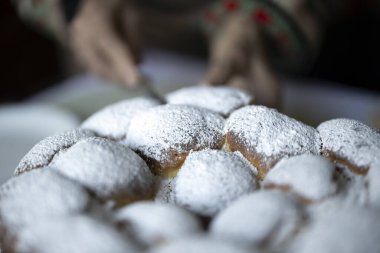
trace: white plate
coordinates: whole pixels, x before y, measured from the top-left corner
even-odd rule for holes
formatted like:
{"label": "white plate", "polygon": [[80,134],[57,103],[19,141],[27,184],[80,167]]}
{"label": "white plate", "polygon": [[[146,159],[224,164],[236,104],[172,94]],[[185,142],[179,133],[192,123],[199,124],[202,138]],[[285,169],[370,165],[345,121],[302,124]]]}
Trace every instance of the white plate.
{"label": "white plate", "polygon": [[65,110],[51,105],[41,104],[22,104],[18,105],[14,105],[0,106],[0,184],[12,176],[14,170],[20,160],[37,142],[46,137],[56,133],[76,127],[79,123],[77,116]]}

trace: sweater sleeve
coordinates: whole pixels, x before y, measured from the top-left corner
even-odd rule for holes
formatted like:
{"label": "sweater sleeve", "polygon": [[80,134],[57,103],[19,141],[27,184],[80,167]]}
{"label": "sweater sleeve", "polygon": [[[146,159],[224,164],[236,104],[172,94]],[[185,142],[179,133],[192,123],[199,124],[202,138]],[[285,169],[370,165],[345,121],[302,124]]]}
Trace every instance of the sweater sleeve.
{"label": "sweater sleeve", "polygon": [[203,27],[206,34],[211,37],[220,30],[227,19],[238,12],[244,15],[252,22],[257,23],[265,36],[265,44],[268,49],[269,55],[273,63],[278,67],[287,71],[295,72],[302,66],[306,66],[305,62],[308,62],[311,54],[311,46],[304,32],[288,10],[282,6],[286,4],[290,5],[298,0],[283,0],[279,1],[275,0],[221,0],[213,2],[205,11],[203,21]]}

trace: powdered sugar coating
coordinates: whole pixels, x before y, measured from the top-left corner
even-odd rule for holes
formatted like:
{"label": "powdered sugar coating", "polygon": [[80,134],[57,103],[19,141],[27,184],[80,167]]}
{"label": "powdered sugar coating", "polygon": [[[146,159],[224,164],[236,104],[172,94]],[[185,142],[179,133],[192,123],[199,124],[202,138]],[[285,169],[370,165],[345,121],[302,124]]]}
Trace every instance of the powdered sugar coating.
{"label": "powdered sugar coating", "polygon": [[87,129],[94,131],[97,135],[110,138],[116,140],[120,140],[126,138],[127,133],[131,120],[133,116],[145,110],[159,105],[160,102],[152,98],[138,97],[140,98],[135,98],[121,101],[110,105],[102,109],[95,113],[83,122],[81,126],[82,128]]}
{"label": "powdered sugar coating", "polygon": [[220,114],[224,116],[228,116],[231,112],[241,107],[251,104],[253,101],[253,97],[249,94],[239,89],[231,87],[225,86],[215,87],[195,86],[193,87],[188,87],[180,89],[170,93],[166,97],[166,99],[169,104],[184,104],[197,106],[205,108]]}
{"label": "powdered sugar coating", "polygon": [[368,188],[369,202],[370,206],[380,209],[380,160],[378,160],[372,164],[367,176],[368,180]]}
{"label": "powdered sugar coating", "polygon": [[[259,169],[267,171],[280,159],[284,157],[297,155],[307,153],[318,154],[320,145],[317,131],[313,128],[280,113],[274,109],[271,109],[264,106],[246,106],[232,113],[227,120],[224,128],[227,135],[227,142],[232,150],[238,150]],[[238,148],[233,148],[232,142]]]}
{"label": "powdered sugar coating", "polygon": [[308,224],[312,224],[321,219],[324,219],[329,217],[335,213],[339,213],[343,210],[350,209],[355,208],[353,209],[360,208],[367,208],[367,206],[363,205],[364,206],[359,206],[355,203],[348,201],[346,197],[342,195],[336,195],[319,202],[313,202],[306,206],[306,208],[308,215]]}
{"label": "powdered sugar coating", "polygon": [[139,241],[148,246],[153,246],[158,244],[170,242],[184,237],[202,232],[201,224],[198,218],[186,210],[171,204],[157,204],[159,203],[144,201],[146,202],[137,202],[129,205],[121,209],[119,209],[115,215],[116,222],[121,223],[126,223],[129,232]]}
{"label": "powdered sugar coating", "polygon": [[337,165],[335,169],[334,180],[337,185],[337,194],[344,199],[344,205],[363,206],[368,205],[368,194],[366,178],[361,175],[355,173],[346,167]]}
{"label": "powdered sugar coating", "polygon": [[176,203],[192,211],[205,216],[213,216],[223,209],[229,204],[240,197],[257,189],[256,178],[256,169],[238,152],[231,153],[220,150],[204,150],[197,152],[191,152],[179,171],[175,181],[174,191]]}
{"label": "powdered sugar coating", "polygon": [[222,240],[229,240],[237,243],[240,245],[246,245],[251,247],[255,246],[259,246],[267,248],[281,247],[285,243],[292,238],[297,230],[302,224],[304,216],[304,211],[301,205],[295,196],[290,194],[277,191],[258,191],[241,198],[233,203],[215,217],[211,224],[210,234]]}
{"label": "powdered sugar coating", "polygon": [[40,168],[48,165],[53,158],[55,154],[61,150],[69,147],[76,143],[77,141],[94,136],[94,133],[88,130],[76,129],[72,129],[46,138],[42,140],[33,147],[21,160],[15,171],[16,175],[20,174],[24,172],[32,170],[36,168]]}
{"label": "powdered sugar coating", "polygon": [[151,193],[154,181],[154,177],[145,163],[140,157],[127,147],[113,141],[96,137],[80,140],[73,146],[56,156],[51,164],[54,169],[80,183],[90,189],[99,197],[103,199],[111,199],[125,198],[138,199],[146,196]]}
{"label": "powdered sugar coating", "polygon": [[333,176],[335,168],[333,163],[321,156],[306,154],[282,159],[270,170],[264,179],[263,184],[264,187],[276,186],[288,188],[303,197],[309,200],[320,200],[329,196],[335,193],[337,189],[335,182],[333,180]]}
{"label": "powdered sugar coating", "polygon": [[16,252],[21,253],[28,253],[32,252],[45,253],[105,253],[133,253],[138,251],[131,241],[127,238],[118,233],[115,229],[105,224],[85,216],[76,216],[59,219],[49,220],[38,223],[25,229],[21,232],[15,245]]}
{"label": "powdered sugar coating", "polygon": [[174,178],[159,178],[156,182],[156,193],[154,199],[155,202],[165,204],[165,203],[169,203],[173,204],[175,203],[174,186],[175,181]]}
{"label": "powdered sugar coating", "polygon": [[76,183],[66,178],[55,172],[50,167],[46,167],[42,169],[32,171],[10,179],[0,187],[0,224],[9,234],[13,234],[26,225],[34,224],[36,221],[41,220],[84,212],[88,207],[91,200],[86,190]]}
{"label": "powdered sugar coating", "polygon": [[380,156],[380,134],[373,129],[358,121],[349,119],[344,119],[334,119],[321,123],[317,128],[322,140],[322,153],[333,160],[340,162],[346,162],[350,168],[361,173],[365,173],[374,161],[375,158]]}
{"label": "powdered sugar coating", "polygon": [[154,248],[147,253],[255,253],[259,251],[251,249],[246,248],[240,245],[234,244],[229,242],[213,239],[215,238],[210,238],[206,236],[198,237],[185,238],[181,240]]}
{"label": "powdered sugar coating", "polygon": [[349,253],[355,253],[359,252],[364,253],[371,253],[379,251],[380,232],[380,216],[378,211],[369,209],[359,208],[341,208],[336,212],[332,212],[328,215],[320,217],[307,227],[294,242],[287,252],[298,253],[321,253],[319,252],[330,253],[342,252]]}
{"label": "powdered sugar coating", "polygon": [[180,165],[190,150],[198,150],[208,148],[220,148],[223,143],[223,129],[224,119],[220,116],[205,109],[195,107],[186,105],[165,105],[149,109],[134,117],[131,123],[128,133],[128,137],[125,143],[127,145],[141,154],[149,160],[157,163],[157,170],[165,170],[165,167],[175,167]]}

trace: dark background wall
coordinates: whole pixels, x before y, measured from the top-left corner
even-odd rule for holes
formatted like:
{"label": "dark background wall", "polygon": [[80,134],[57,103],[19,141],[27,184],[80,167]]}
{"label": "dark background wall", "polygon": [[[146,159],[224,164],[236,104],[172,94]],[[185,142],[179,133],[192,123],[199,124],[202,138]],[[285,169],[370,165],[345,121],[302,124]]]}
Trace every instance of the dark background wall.
{"label": "dark background wall", "polygon": [[0,102],[9,101],[17,101],[46,87],[61,77],[57,52],[55,43],[42,35],[36,32],[20,20],[9,0],[1,0],[0,3]]}
{"label": "dark background wall", "polygon": [[[53,83],[63,78],[63,72],[61,71],[58,51],[55,42],[38,33],[21,21],[8,0],[1,0],[0,5],[0,90],[0,102],[20,100],[47,87]],[[318,57],[310,72],[304,75],[308,78],[321,79],[338,82],[375,91],[380,91],[380,13],[372,9],[362,11],[355,15],[331,26],[326,31],[326,37]]]}
{"label": "dark background wall", "polygon": [[310,73],[307,74],[311,77],[321,79],[325,79],[373,90],[380,91],[380,12],[376,9],[365,9],[352,16],[329,26],[326,31],[326,35],[318,58]]}

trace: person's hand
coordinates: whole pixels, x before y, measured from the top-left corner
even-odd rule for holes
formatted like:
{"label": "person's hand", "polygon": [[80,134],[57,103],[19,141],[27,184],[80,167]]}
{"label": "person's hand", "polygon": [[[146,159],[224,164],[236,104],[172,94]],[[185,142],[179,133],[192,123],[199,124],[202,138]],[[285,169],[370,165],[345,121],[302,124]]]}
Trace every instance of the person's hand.
{"label": "person's hand", "polygon": [[266,105],[270,107],[278,107],[280,102],[280,90],[278,78],[267,58],[266,52],[262,40],[262,35],[259,27],[246,17],[238,14],[229,19],[218,33],[216,34],[211,42],[210,55],[210,66],[201,83],[208,85],[219,85],[226,84],[244,89],[254,94],[257,103]]}
{"label": "person's hand", "polygon": [[[136,27],[136,13],[127,6],[123,5],[122,1],[116,0],[83,0],[82,5],[77,15],[69,27],[69,35],[70,45],[81,63],[89,70],[97,75],[128,87],[136,86],[139,83],[140,75],[136,66],[138,58],[138,52],[137,48],[139,44],[138,35],[134,29],[120,29],[125,28]],[[123,26],[118,27],[118,22],[123,22]]]}

